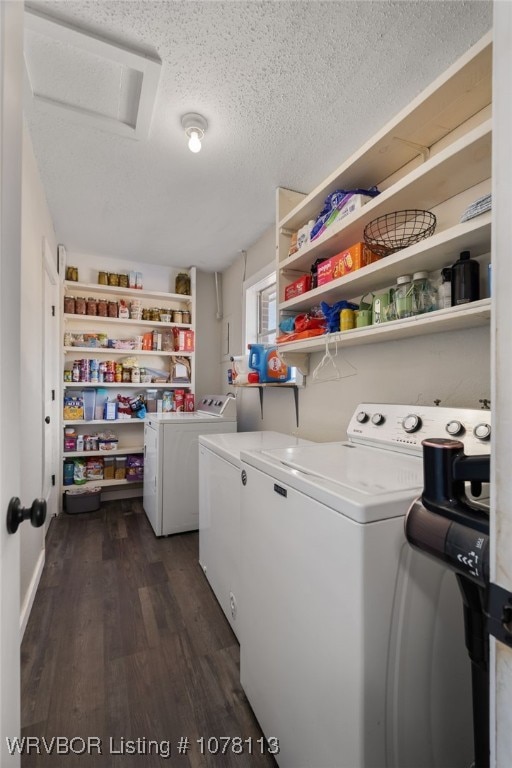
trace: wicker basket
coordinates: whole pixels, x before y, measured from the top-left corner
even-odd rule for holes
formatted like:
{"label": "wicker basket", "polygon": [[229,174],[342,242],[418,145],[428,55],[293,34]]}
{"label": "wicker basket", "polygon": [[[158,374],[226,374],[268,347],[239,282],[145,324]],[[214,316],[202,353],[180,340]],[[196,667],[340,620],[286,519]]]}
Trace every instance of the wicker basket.
{"label": "wicker basket", "polygon": [[429,211],[424,210],[408,209],[383,215],[373,220],[365,227],[363,236],[366,244],[377,255],[383,257],[410,246],[433,234],[436,226],[436,216]]}

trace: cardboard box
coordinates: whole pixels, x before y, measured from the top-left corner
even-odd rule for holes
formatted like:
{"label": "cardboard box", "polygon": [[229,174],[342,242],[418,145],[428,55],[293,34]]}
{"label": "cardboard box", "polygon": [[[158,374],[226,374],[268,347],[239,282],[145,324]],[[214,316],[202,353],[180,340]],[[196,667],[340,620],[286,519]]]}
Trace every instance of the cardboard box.
{"label": "cardboard box", "polygon": [[311,284],[311,276],[306,274],[302,276],[289,285],[285,287],[285,301],[300,295],[310,290]]}
{"label": "cardboard box", "polygon": [[337,254],[318,265],[317,275],[318,279],[318,286],[320,286],[370,264],[378,260],[380,257],[372,252],[364,243],[360,242]]}
{"label": "cardboard box", "polygon": [[184,329],[173,328],[174,344],[174,351],[182,351],[190,352],[194,351],[194,333],[192,330]]}

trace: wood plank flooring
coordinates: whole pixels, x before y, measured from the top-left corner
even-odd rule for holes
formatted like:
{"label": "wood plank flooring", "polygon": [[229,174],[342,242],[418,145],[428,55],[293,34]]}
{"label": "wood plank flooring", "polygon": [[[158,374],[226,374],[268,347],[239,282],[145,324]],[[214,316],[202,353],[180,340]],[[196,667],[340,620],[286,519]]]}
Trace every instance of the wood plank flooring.
{"label": "wood plank flooring", "polygon": [[[52,521],[47,539],[46,563],[21,648],[22,692],[22,736],[76,738],[72,745],[76,754],[58,753],[55,742],[49,755],[43,742],[22,756],[22,768],[86,766],[90,768],[157,768],[168,765],[227,768],[276,768],[275,760],[256,742],[262,735],[239,682],[239,646],[198,564],[198,533],[155,538],[138,499],[104,503],[99,512],[73,516],[62,515]],[[252,739],[252,755],[246,744],[242,754],[208,754],[207,739],[224,736]],[[181,736],[191,740],[188,754],[179,755],[177,749]],[[95,738],[88,753],[79,754],[86,739]],[[203,751],[197,740],[206,739]]]}

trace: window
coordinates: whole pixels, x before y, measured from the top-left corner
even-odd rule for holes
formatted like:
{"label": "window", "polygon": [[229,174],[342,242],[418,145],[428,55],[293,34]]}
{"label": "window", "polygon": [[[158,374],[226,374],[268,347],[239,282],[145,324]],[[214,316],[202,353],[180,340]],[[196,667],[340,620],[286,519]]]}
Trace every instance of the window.
{"label": "window", "polygon": [[270,285],[257,291],[257,343],[268,344],[275,343],[276,337],[276,293],[275,272],[274,274],[274,282]]}
{"label": "window", "polygon": [[247,345],[253,343],[275,343],[276,337],[277,313],[277,297],[276,274],[271,265],[244,282],[245,311],[244,315],[245,323],[245,342],[244,349],[247,350]]}

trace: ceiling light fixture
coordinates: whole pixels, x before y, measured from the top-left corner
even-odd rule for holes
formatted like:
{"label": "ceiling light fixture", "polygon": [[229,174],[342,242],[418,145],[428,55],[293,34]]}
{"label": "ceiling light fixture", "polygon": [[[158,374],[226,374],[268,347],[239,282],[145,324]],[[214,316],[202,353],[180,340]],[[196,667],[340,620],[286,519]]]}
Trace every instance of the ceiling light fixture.
{"label": "ceiling light fixture", "polygon": [[182,117],[181,122],[183,128],[188,137],[189,137],[188,146],[191,151],[195,153],[199,152],[201,149],[201,143],[208,126],[207,120],[199,114],[195,113],[187,113]]}

